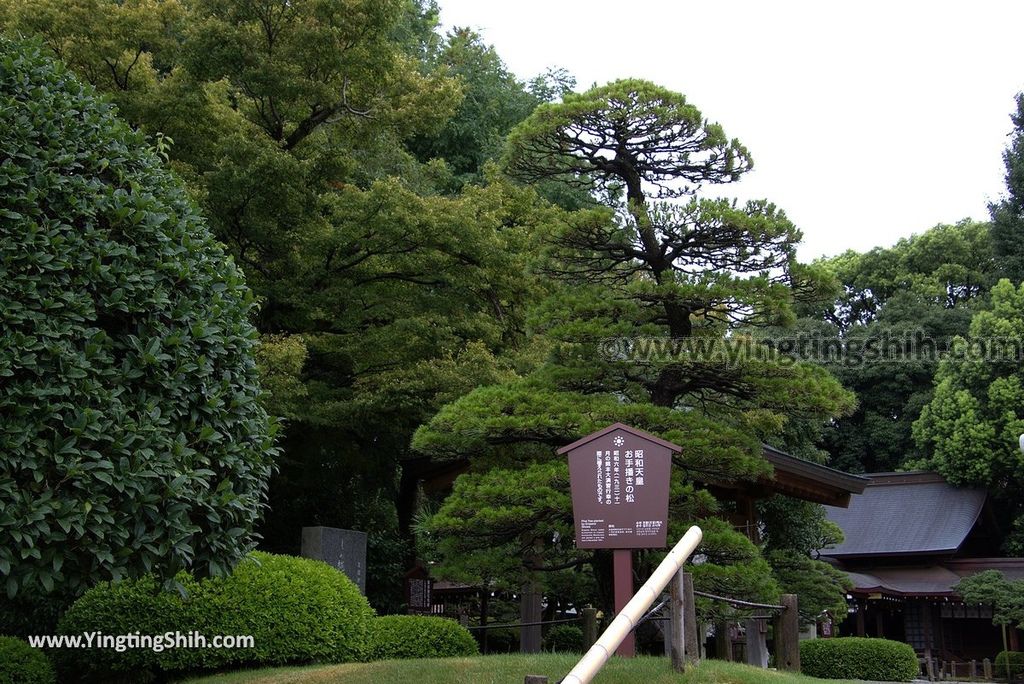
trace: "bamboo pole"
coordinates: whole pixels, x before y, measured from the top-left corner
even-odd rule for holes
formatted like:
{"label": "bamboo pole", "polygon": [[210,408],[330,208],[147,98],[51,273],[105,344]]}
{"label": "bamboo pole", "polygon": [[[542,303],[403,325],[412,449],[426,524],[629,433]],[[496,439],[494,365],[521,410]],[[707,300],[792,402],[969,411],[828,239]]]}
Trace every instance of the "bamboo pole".
{"label": "bamboo pole", "polygon": [[597,641],[563,680],[563,684],[588,684],[609,658],[623,640],[633,629],[637,621],[642,617],[700,543],[703,534],[699,527],[692,526],[666,557],[643,586],[638,590]]}

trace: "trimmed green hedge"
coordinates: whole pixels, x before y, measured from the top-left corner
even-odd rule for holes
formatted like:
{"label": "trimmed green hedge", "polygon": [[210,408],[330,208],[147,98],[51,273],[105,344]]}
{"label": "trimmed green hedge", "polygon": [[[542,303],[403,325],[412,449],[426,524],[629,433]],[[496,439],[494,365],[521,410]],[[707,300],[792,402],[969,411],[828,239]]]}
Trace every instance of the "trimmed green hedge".
{"label": "trimmed green hedge", "polygon": [[477,643],[467,629],[450,619],[435,617],[400,615],[377,617],[370,622],[369,659],[374,660],[468,656],[477,655],[479,651]]}
{"label": "trimmed green hedge", "polygon": [[181,674],[223,668],[363,660],[367,656],[366,644],[373,611],[356,586],[343,573],[319,561],[256,552],[239,564],[230,577],[196,580],[183,573],[177,577],[187,591],[186,599],[176,592],[164,591],[153,577],[97,585],[76,601],[60,621],[58,633],[77,634],[100,630],[105,635],[187,633],[193,630],[207,637],[253,635],[256,647],[249,649],[168,649],[158,653],[150,649],[132,649],[119,653],[111,649],[59,650],[54,657],[61,671],[68,671],[92,681],[144,681],[157,679],[169,673]]}
{"label": "trimmed green hedge", "polygon": [[545,639],[546,646],[549,651],[556,652],[582,653],[583,649],[583,633],[581,628],[575,625],[564,624],[552,626]]}
{"label": "trimmed green hedge", "polygon": [[994,676],[999,677],[1007,677],[1007,662],[1009,662],[1010,678],[1019,678],[1024,677],[1024,652],[1006,651],[1001,651],[996,657],[994,667]]}
{"label": "trimmed green hedge", "polygon": [[852,637],[827,639],[814,639],[801,642],[800,647],[801,669],[803,674],[812,677],[831,679],[856,679],[876,681],[910,681],[919,674],[918,659],[912,647],[904,643],[883,639]]}
{"label": "trimmed green hedge", "polygon": [[40,650],[33,648],[26,642],[16,638],[7,636],[0,636],[0,684],[55,684],[55,675],[53,667],[47,658]]}
{"label": "trimmed green hedge", "polygon": [[9,597],[65,592],[76,598],[99,581],[154,574],[168,579],[183,570],[222,576],[255,545],[254,528],[264,510],[273,457],[272,423],[262,406],[253,352],[259,337],[250,320],[255,303],[241,273],[212,234],[178,178],[168,171],[146,138],[118,118],[112,106],[34,43],[19,43],[0,36],[0,311],[0,555],[0,571]]}

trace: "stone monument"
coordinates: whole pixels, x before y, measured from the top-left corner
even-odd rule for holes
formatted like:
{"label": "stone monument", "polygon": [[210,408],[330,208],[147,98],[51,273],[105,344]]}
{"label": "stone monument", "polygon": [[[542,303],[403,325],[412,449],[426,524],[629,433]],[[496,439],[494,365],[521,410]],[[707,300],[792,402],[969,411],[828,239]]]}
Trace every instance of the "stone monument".
{"label": "stone monument", "polygon": [[323,561],[346,574],[358,587],[361,592],[366,595],[366,560],[367,534],[363,532],[329,527],[302,527],[301,556]]}

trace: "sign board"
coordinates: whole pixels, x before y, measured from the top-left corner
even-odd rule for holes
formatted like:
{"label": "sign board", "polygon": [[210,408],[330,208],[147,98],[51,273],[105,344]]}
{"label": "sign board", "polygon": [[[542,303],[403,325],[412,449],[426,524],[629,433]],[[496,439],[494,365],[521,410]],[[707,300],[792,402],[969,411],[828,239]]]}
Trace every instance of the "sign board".
{"label": "sign board", "polygon": [[617,423],[558,450],[558,454],[567,454],[568,458],[577,547],[591,549],[617,549],[662,548],[666,546],[671,455],[680,451],[680,447],[655,436],[622,424]]}
{"label": "sign board", "polygon": [[410,612],[430,612],[432,608],[432,582],[427,571],[421,566],[417,566],[405,574],[405,596],[407,605]]}

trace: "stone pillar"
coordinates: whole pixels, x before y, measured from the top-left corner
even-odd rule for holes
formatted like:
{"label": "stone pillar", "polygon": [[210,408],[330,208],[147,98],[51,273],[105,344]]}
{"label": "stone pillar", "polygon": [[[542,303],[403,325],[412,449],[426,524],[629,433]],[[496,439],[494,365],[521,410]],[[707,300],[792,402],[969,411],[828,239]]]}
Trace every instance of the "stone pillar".
{"label": "stone pillar", "polygon": [[768,654],[766,638],[766,634],[762,629],[763,621],[759,619],[749,619],[745,621],[746,643],[745,654],[746,652],[746,663],[753,666],[763,668],[767,668],[768,662]]}

